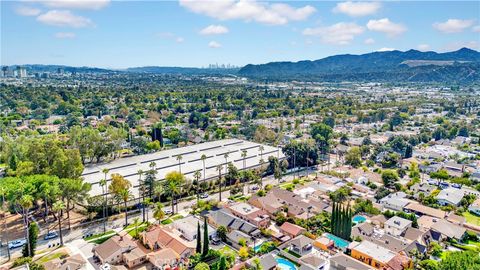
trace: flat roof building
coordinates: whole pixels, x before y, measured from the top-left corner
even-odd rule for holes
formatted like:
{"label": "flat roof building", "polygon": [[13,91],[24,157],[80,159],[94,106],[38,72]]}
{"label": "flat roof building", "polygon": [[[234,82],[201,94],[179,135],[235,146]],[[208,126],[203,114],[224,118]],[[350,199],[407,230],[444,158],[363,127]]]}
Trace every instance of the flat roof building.
{"label": "flat roof building", "polygon": [[[119,174],[123,176],[132,183],[132,193],[135,197],[139,196],[138,188],[139,186],[139,170],[145,172],[151,169],[150,164],[154,161],[157,173],[156,178],[163,181],[166,174],[172,171],[181,171],[187,178],[192,179],[194,172],[200,170],[202,174],[201,180],[210,180],[218,177],[218,173],[215,168],[219,165],[225,165],[231,162],[240,170],[244,170],[244,160],[246,169],[258,167],[261,159],[265,162],[268,162],[268,156],[274,156],[282,159],[285,157],[280,149],[272,146],[264,145],[253,142],[234,139],[226,139],[203,143],[184,147],[165,150],[149,154],[141,155],[118,159],[108,163],[87,165],[84,170],[82,176],[86,182],[92,184],[91,196],[102,195],[102,188],[99,184],[100,180],[105,178],[103,170],[108,168],[107,181],[108,186],[111,174]],[[241,156],[243,150],[247,151],[247,155],[245,159]],[[206,156],[205,164],[201,158],[202,154]],[[223,157],[228,153],[228,158]],[[260,146],[264,146],[261,152]],[[179,161],[178,156],[182,157]]]}

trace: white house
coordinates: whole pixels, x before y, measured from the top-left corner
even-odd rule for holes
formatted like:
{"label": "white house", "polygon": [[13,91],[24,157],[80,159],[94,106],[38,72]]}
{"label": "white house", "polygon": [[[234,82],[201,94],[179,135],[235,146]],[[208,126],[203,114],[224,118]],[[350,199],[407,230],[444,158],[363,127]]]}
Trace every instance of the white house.
{"label": "white house", "polygon": [[441,190],[441,191],[437,196],[436,198],[439,204],[444,206],[449,205],[459,206],[460,202],[464,195],[464,193],[462,190],[455,188],[448,188]]}
{"label": "white house", "polygon": [[477,215],[480,215],[480,198],[476,199],[469,207],[468,210],[473,213]]}
{"label": "white house", "polygon": [[[200,224],[202,237],[203,235],[203,231],[204,221],[199,220],[199,219],[194,216],[191,215],[184,218],[177,220],[173,223],[173,227],[180,232],[185,239],[189,241],[193,241],[193,240],[197,239],[197,224]],[[215,229],[209,225],[207,225],[207,227],[209,238],[213,237],[216,233]]]}
{"label": "white house", "polygon": [[399,236],[403,234],[410,226],[411,228],[412,221],[396,216],[394,216],[388,220],[384,223],[384,228],[386,233],[395,236]]}

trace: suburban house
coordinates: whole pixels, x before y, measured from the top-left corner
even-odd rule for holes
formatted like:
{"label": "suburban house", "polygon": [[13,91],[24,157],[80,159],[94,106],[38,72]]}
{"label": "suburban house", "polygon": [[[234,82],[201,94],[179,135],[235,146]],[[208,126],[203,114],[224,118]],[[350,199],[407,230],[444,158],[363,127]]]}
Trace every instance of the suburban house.
{"label": "suburban house", "polygon": [[265,228],[269,226],[270,220],[269,216],[266,211],[262,210],[261,209],[244,202],[240,202],[233,205],[228,206],[228,207],[233,215],[249,222],[260,228]]}
{"label": "suburban house", "polygon": [[94,256],[98,258],[102,264],[108,263],[113,265],[122,263],[123,259],[123,254],[137,248],[137,244],[128,233],[124,235],[116,235],[112,237],[103,243],[93,248],[92,252]]}
{"label": "suburban house", "polygon": [[[202,235],[203,237],[203,231],[204,221],[203,221],[192,215],[187,216],[187,217],[174,221],[172,224],[173,227],[182,234],[182,237],[186,239],[188,241],[193,241],[197,239],[197,224],[200,224],[201,228]],[[215,229],[211,226],[207,224],[207,229],[209,238],[212,238],[216,233]]]}
{"label": "suburban house", "polygon": [[454,239],[458,241],[461,241],[464,237],[466,233],[466,229],[463,227],[452,223],[442,219],[433,223],[430,230],[434,233],[436,233],[441,234],[437,237],[440,239],[434,239],[438,241],[445,239]]}
{"label": "suburban house", "polygon": [[[408,268],[412,266],[412,261],[404,255],[392,251],[379,245],[369,241],[364,240],[351,248],[351,256],[356,259],[362,262],[374,267],[378,269],[392,269],[399,270]],[[399,266],[398,264],[399,260],[401,262]]]}
{"label": "suburban house", "polygon": [[43,264],[45,270],[77,270],[84,269],[85,266],[87,262],[86,261],[81,255],[82,254],[78,254],[71,256],[64,259],[58,258],[53,259]]}
{"label": "suburban house", "polygon": [[403,192],[398,192],[391,194],[381,199],[380,199],[379,203],[383,206],[383,208],[395,211],[402,211],[406,205],[407,205],[412,202],[412,201],[406,198],[406,194]]}
{"label": "suburban house", "polygon": [[403,234],[412,224],[412,221],[396,216],[393,216],[393,217],[386,221],[384,225],[385,232],[388,234],[395,236],[399,236]]}
{"label": "suburban house", "polygon": [[375,268],[370,266],[347,255],[341,252],[334,254],[330,259],[330,269],[333,270],[374,270]]}
{"label": "suburban house", "polygon": [[207,215],[208,221],[213,227],[217,228],[220,226],[226,227],[229,232],[235,230],[237,230],[254,237],[260,235],[260,231],[255,225],[248,222],[233,215],[229,210],[225,209],[219,209],[221,210],[210,211]]}
{"label": "suburban house", "polygon": [[302,227],[291,223],[289,222],[284,222],[280,228],[280,232],[292,238],[294,238],[306,232],[305,228]]}
{"label": "suburban house", "polygon": [[404,211],[408,213],[414,213],[417,215],[421,216],[425,215],[437,218],[438,219],[442,219],[446,216],[446,212],[439,209],[437,209],[427,206],[421,204],[416,202],[413,202],[404,207]]}
{"label": "suburban house", "polygon": [[468,208],[469,211],[477,215],[480,215],[480,198],[479,198],[475,200]]}
{"label": "suburban house", "polygon": [[298,236],[286,243],[286,247],[291,251],[301,256],[308,254],[312,251],[313,245],[313,240],[303,235],[299,235],[301,236]]}
{"label": "suburban house", "polygon": [[464,193],[462,190],[455,188],[447,188],[440,191],[436,198],[439,204],[444,206],[449,205],[457,206],[461,203],[460,202],[464,195]]}
{"label": "suburban house", "polygon": [[195,243],[191,243],[187,242],[171,232],[166,228],[160,225],[156,225],[151,227],[146,231],[142,233],[142,240],[145,246],[150,250],[155,251],[160,249],[169,248],[176,252],[181,258],[187,258],[194,254],[195,247]]}

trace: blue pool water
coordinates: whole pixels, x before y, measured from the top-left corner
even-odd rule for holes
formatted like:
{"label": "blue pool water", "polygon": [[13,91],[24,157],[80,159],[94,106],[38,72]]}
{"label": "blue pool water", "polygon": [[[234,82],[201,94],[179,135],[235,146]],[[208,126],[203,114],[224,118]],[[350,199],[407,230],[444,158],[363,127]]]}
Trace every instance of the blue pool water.
{"label": "blue pool water", "polygon": [[277,267],[282,270],[296,270],[296,267],[294,263],[284,258],[280,257],[277,257],[275,258],[278,264]]}
{"label": "blue pool water", "polygon": [[357,224],[362,223],[366,221],[366,217],[359,215],[355,216],[352,219],[353,223]]}
{"label": "blue pool water", "polygon": [[254,247],[254,251],[257,252],[259,251],[263,244],[262,242],[261,244],[259,244]]}
{"label": "blue pool water", "polygon": [[342,248],[342,249],[346,248],[349,244],[349,242],[343,239],[331,234],[327,233],[326,232],[326,237],[334,242],[334,245],[338,248]]}

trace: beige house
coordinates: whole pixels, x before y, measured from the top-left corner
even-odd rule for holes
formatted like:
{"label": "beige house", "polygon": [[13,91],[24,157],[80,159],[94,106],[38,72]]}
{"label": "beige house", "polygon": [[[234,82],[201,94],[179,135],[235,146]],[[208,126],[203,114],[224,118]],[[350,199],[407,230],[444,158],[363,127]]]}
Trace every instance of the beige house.
{"label": "beige house", "polygon": [[116,235],[112,237],[103,243],[93,248],[93,254],[100,260],[102,264],[108,263],[109,264],[118,264],[122,263],[123,259],[123,254],[131,251],[137,247],[137,242],[133,241],[131,236],[127,234],[120,236],[121,235]]}

